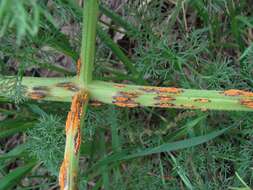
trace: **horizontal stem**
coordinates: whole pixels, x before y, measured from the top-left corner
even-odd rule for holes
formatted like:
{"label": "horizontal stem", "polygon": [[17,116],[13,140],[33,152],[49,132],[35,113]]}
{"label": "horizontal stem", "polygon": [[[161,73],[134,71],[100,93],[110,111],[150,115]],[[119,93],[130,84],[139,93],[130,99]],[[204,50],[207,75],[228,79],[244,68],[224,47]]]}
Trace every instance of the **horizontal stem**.
{"label": "horizontal stem", "polygon": [[[88,86],[88,90],[90,95],[90,99],[102,102],[108,104],[113,104],[125,107],[149,107],[175,108],[190,109],[213,110],[249,111],[253,111],[253,93],[239,90],[216,91],[214,90],[198,90],[162,87],[141,86],[120,84],[98,81],[92,81]],[[22,83],[27,89],[26,96],[30,98],[38,100],[40,99],[52,101],[56,101],[71,102],[71,97],[82,88],[77,78],[40,78],[24,77]],[[0,80],[0,87],[3,82],[3,80]],[[0,89],[0,94],[4,92]]]}
{"label": "horizontal stem", "polygon": [[150,106],[152,107],[173,108],[190,109],[213,110],[253,111],[253,93],[244,91],[234,90],[223,91],[207,90],[198,90],[162,87],[141,86],[131,85],[125,85],[113,83],[98,81],[94,81],[88,87],[90,94],[91,99],[110,104],[115,104],[119,106],[128,107],[146,107]]}

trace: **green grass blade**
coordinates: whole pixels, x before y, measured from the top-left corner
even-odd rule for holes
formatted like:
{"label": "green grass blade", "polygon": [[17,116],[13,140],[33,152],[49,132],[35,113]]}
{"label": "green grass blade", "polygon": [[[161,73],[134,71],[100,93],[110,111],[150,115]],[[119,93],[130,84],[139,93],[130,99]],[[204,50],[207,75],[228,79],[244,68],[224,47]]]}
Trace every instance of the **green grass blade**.
{"label": "green grass blade", "polygon": [[23,144],[21,145],[20,145],[16,147],[7,153],[0,155],[0,161],[6,160],[9,159],[17,158],[21,156],[23,153],[24,155],[24,152],[26,149],[25,145]]}
{"label": "green grass blade", "polygon": [[196,146],[207,142],[223,134],[229,129],[232,127],[229,127],[224,129],[210,133],[209,134],[180,141],[178,141],[170,143],[166,143],[161,145],[154,148],[149,148],[138,152],[124,157],[123,156],[122,160],[127,160],[139,157],[147,156],[153,154],[157,154],[157,153],[174,151],[182,149]]}
{"label": "green grass blade", "polygon": [[26,130],[31,128],[34,127],[35,121],[28,122],[25,120],[21,118],[19,118],[15,120],[12,119],[3,121],[0,124],[0,138],[4,138],[12,135],[17,133],[26,131]]}
{"label": "green grass blade", "polygon": [[207,142],[223,134],[227,131],[233,127],[229,127],[227,128],[209,133],[209,134],[196,137],[184,140],[169,143],[165,143],[159,146],[153,148],[149,148],[137,151],[134,153],[130,154],[125,151],[122,151],[122,152],[118,154],[114,154],[106,158],[99,161],[92,169],[94,169],[99,166],[100,167],[105,164],[113,163],[114,162],[130,160],[132,159],[159,153],[175,151],[196,146]]}
{"label": "green grass blade", "polygon": [[109,9],[105,6],[104,5],[100,5],[99,7],[101,12],[107,16],[107,17],[111,18],[113,22],[114,22],[118,25],[124,28],[128,34],[132,35],[140,33],[139,32],[136,28],[136,27],[130,24],[119,15],[113,11]]}
{"label": "green grass blade", "polygon": [[12,171],[8,174],[2,178],[0,180],[0,190],[6,190],[11,189],[16,185],[18,184],[20,180],[28,174],[33,168],[36,164],[35,162],[32,162],[24,166],[18,168]]}
{"label": "green grass blade", "polygon": [[135,68],[133,63],[125,54],[121,49],[111,38],[101,27],[98,27],[97,31],[100,38],[111,50],[117,57],[125,66],[134,76],[134,78],[137,78],[138,76],[137,70]]}
{"label": "green grass blade", "polygon": [[195,119],[188,122],[182,127],[181,128],[181,129],[174,134],[169,136],[168,139],[171,141],[177,140],[182,137],[186,134],[188,130],[193,128],[198,124],[204,119],[208,116],[206,114],[205,116],[201,116]]}

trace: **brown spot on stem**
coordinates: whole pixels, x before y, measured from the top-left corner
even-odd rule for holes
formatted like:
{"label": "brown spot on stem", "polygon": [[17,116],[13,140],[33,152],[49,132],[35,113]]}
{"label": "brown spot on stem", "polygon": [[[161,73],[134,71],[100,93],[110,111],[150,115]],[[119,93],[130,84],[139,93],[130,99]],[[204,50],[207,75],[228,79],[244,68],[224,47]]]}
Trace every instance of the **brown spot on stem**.
{"label": "brown spot on stem", "polygon": [[102,106],[102,102],[101,102],[97,100],[92,100],[91,102],[90,100],[90,105],[96,107]]}
{"label": "brown spot on stem", "polygon": [[208,103],[212,101],[206,98],[199,98],[197,99],[196,99],[193,101],[203,103]]}
{"label": "brown spot on stem", "polygon": [[37,86],[32,88],[34,89],[32,90],[37,91],[49,91],[49,88],[46,86]]}
{"label": "brown spot on stem", "polygon": [[245,100],[240,100],[240,103],[245,106],[249,108],[253,108],[253,100],[249,99],[243,99]]}
{"label": "brown spot on stem", "polygon": [[40,100],[45,98],[47,94],[45,92],[39,91],[36,91],[28,93],[28,96],[32,99],[36,100]]}
{"label": "brown spot on stem", "polygon": [[74,83],[70,82],[64,82],[56,84],[56,87],[60,87],[70,91],[77,92],[80,90],[79,87],[77,87]]}
{"label": "brown spot on stem", "polygon": [[119,94],[119,96],[123,96],[124,97],[132,99],[130,98],[136,98],[141,94],[137,92],[128,92],[120,91]]}
{"label": "brown spot on stem", "polygon": [[175,107],[175,104],[169,103],[155,103],[155,106],[163,108],[171,108]]}
{"label": "brown spot on stem", "polygon": [[180,107],[184,109],[197,109],[194,105],[188,104],[181,104]]}
{"label": "brown spot on stem", "polygon": [[240,96],[253,97],[253,92],[246,91],[234,89],[229,89],[231,90],[227,90],[223,92],[224,95],[229,96]]}

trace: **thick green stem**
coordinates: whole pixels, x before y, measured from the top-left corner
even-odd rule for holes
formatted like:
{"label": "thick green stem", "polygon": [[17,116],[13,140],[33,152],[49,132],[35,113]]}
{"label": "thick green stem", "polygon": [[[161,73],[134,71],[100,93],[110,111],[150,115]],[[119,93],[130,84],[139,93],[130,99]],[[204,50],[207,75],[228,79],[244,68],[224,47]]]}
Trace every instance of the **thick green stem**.
{"label": "thick green stem", "polygon": [[145,107],[149,106],[153,107],[170,108],[189,109],[214,110],[242,111],[253,111],[253,93],[240,90],[214,91],[216,90],[201,90],[183,89],[171,87],[155,87],[147,86],[125,85],[113,83],[98,81],[93,81],[88,87],[90,94],[91,99],[99,101],[104,103],[113,104],[124,107]]}
{"label": "thick green stem", "polygon": [[[90,99],[99,101],[103,103],[129,107],[147,107],[145,106],[168,108],[196,109],[209,110],[247,111],[253,111],[253,93],[237,90],[220,91],[210,90],[201,90],[183,89],[160,87],[154,87],[130,85],[126,85],[106,82],[98,81],[93,81],[88,86],[88,91],[90,95]],[[26,90],[25,95],[29,98],[39,100],[59,101],[66,102],[71,102],[71,97],[77,92],[83,88],[79,83],[80,81],[75,78],[40,78],[24,77],[22,83]],[[1,86],[8,84],[7,78],[6,80],[1,80],[0,84],[0,95],[4,96],[5,90]]]}
{"label": "thick green stem", "polygon": [[83,28],[82,37],[81,58],[80,80],[80,83],[85,87],[91,82],[92,78],[93,66],[95,58],[95,53],[96,33],[97,22],[98,12],[98,0],[86,0],[85,3],[83,21],[84,25]]}
{"label": "thick green stem", "polygon": [[[75,84],[76,80],[76,78],[45,78],[27,77],[23,77],[22,82],[22,87],[24,90],[24,94],[21,94],[25,97],[29,99],[40,100],[56,101],[63,102],[71,102],[71,98],[74,94],[80,90],[80,88]],[[12,77],[8,77],[6,78],[0,78],[0,96],[11,98],[10,95],[14,93],[16,89],[12,89],[12,86],[16,79]]]}

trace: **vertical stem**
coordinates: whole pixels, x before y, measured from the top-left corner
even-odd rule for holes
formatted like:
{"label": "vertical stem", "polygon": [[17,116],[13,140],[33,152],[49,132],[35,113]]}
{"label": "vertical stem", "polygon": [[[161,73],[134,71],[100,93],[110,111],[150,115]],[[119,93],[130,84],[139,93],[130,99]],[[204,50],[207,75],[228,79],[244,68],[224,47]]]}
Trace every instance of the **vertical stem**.
{"label": "vertical stem", "polygon": [[86,92],[80,91],[80,92],[76,94],[73,98],[72,104],[71,106],[71,110],[68,114],[67,120],[66,123],[66,141],[64,159],[61,166],[60,170],[59,179],[60,189],[63,190],[77,190],[78,188],[78,179],[79,153],[81,142],[81,127],[87,107],[88,101],[88,93]]}
{"label": "vertical stem", "polygon": [[98,0],[85,0],[85,5],[83,11],[83,26],[82,37],[81,58],[80,81],[81,85],[87,88],[87,85],[91,82],[92,78],[93,66],[95,58],[95,51],[96,35],[96,31],[98,15]]}

